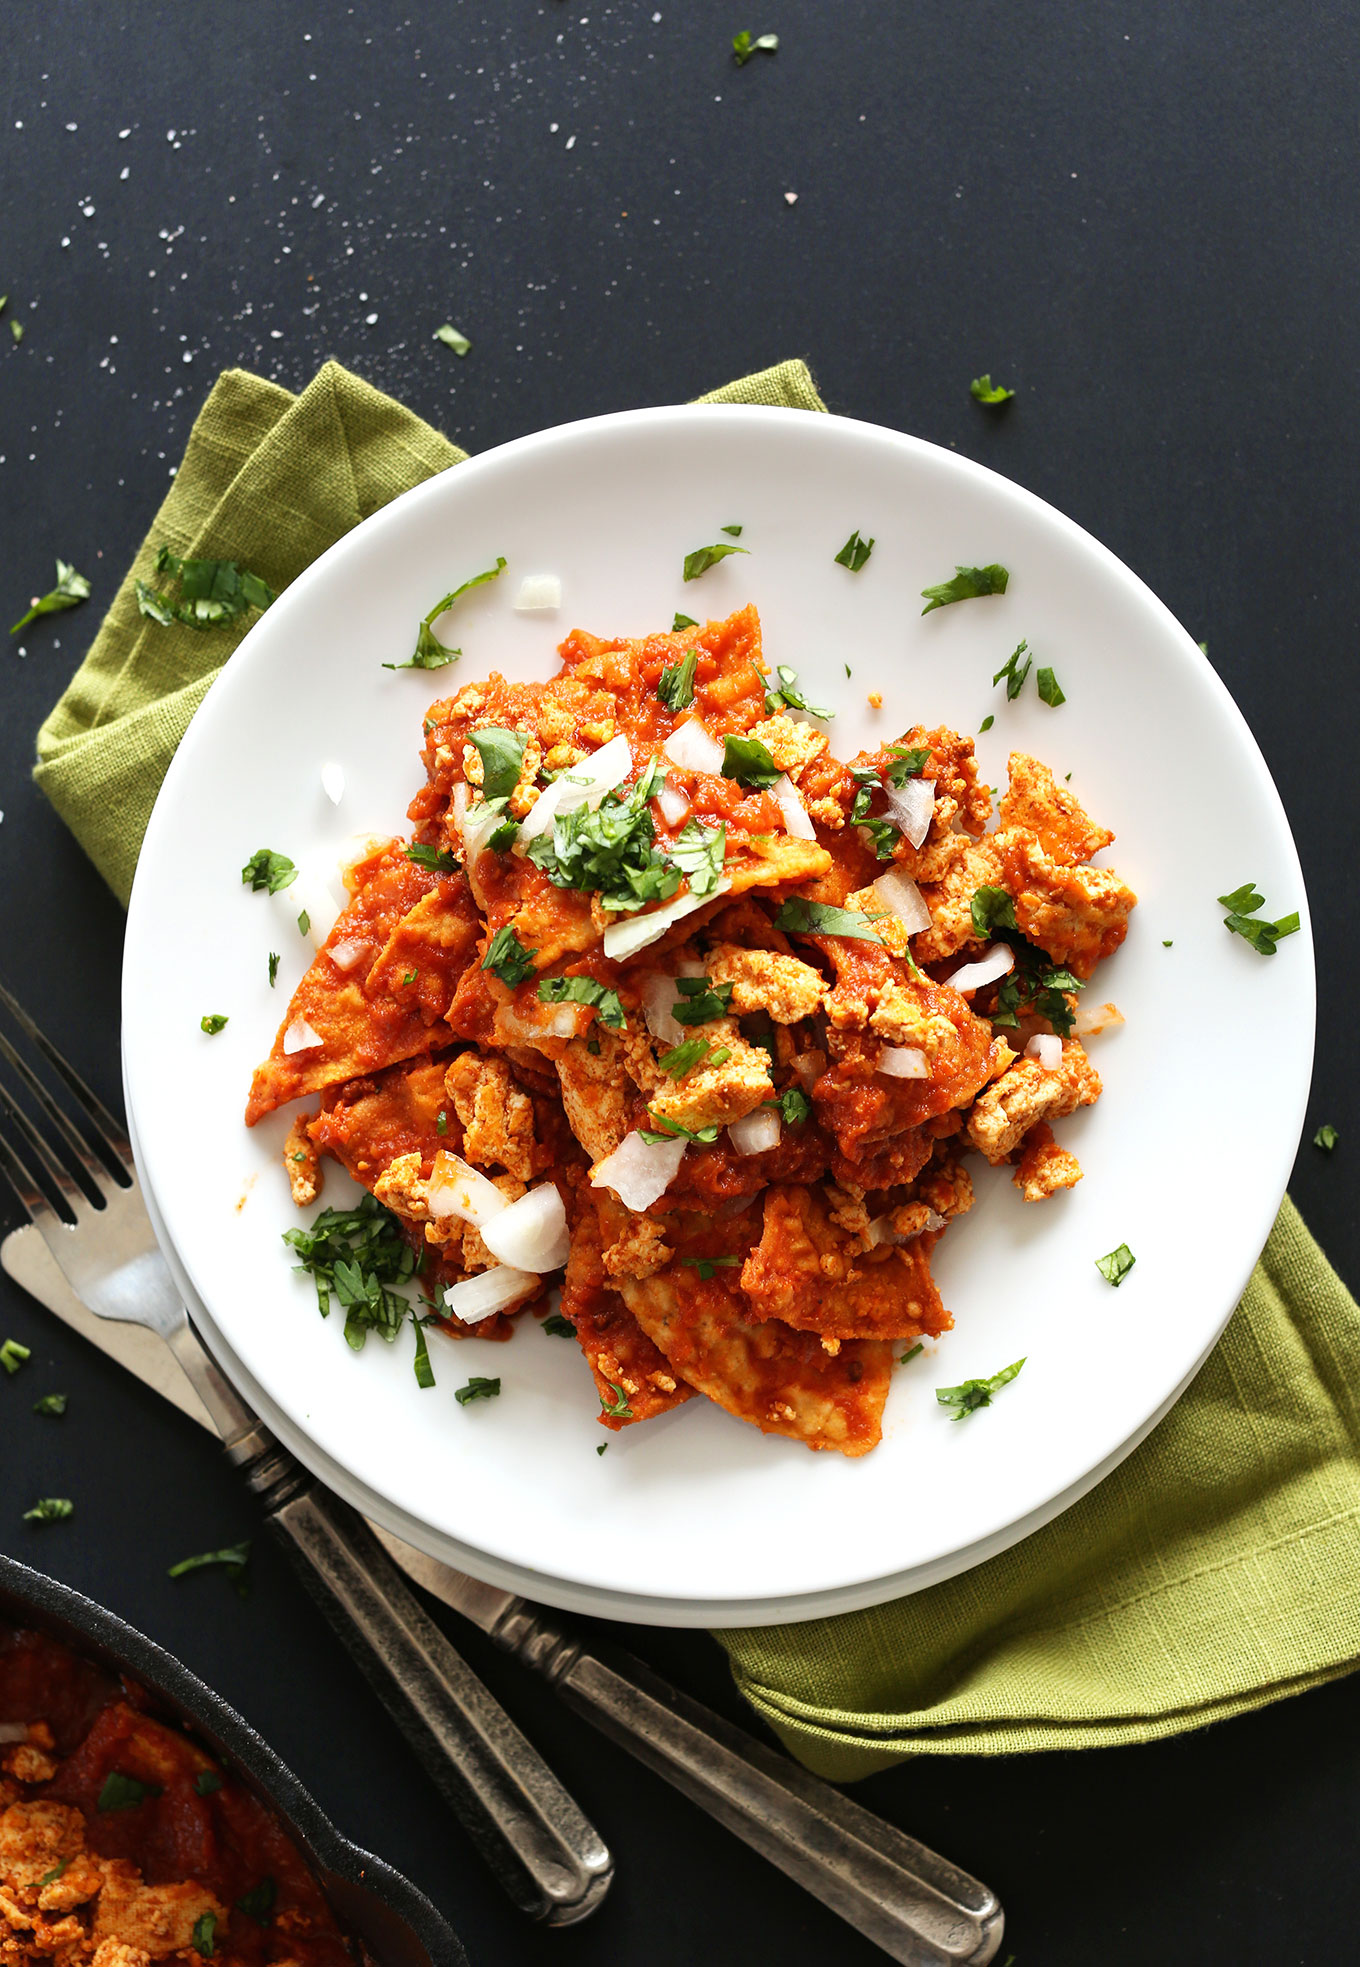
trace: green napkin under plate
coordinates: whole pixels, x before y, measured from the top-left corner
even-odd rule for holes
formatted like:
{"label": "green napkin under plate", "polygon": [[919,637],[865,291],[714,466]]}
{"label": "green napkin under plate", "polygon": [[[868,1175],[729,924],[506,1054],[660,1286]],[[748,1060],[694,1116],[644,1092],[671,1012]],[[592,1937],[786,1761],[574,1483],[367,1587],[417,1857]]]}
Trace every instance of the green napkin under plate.
{"label": "green napkin under plate", "polygon": [[[783,1626],[720,1633],[742,1693],[802,1761],[835,1780],[851,1780],[911,1755],[1087,1748],[1156,1739],[1246,1711],[1351,1671],[1360,1657],[1360,1439],[1360,1313],[1287,1199],[1237,1312],[1191,1388],[1147,1439],[1087,1497],[1023,1542],[954,1579],[872,1610]],[[126,903],[143,834],[164,773],[185,728],[249,621],[203,630],[151,623],[138,612],[135,581],[151,578],[161,544],[183,556],[233,559],[281,590],[334,541],[401,492],[466,457],[421,419],[331,362],[299,396],[239,370],[222,375],[198,417],[174,483],[86,658],[39,734],[36,779],[118,896]],[[826,410],[804,363],[787,361],[701,399]]]}

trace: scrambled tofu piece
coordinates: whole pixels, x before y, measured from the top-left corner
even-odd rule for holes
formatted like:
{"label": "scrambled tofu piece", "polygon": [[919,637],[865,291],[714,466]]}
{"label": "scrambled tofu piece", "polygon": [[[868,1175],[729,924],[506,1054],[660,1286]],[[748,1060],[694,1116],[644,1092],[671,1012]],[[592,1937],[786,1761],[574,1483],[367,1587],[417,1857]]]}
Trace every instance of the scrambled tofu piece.
{"label": "scrambled tofu piece", "polygon": [[[375,1199],[408,1222],[424,1225],[426,1241],[452,1256],[461,1251],[462,1268],[475,1272],[495,1267],[501,1261],[490,1252],[475,1225],[453,1215],[434,1217],[429,1204],[431,1178],[423,1173],[421,1154],[413,1152],[395,1157],[373,1184]],[[526,1184],[507,1172],[489,1178],[509,1203],[526,1193]]]}
{"label": "scrambled tofu piece", "polygon": [[1115,872],[1084,866],[1069,866],[1052,859],[1037,843],[1022,835],[1006,839],[1004,885],[1012,892],[1019,930],[1046,951],[1056,964],[1067,966],[1081,979],[1088,978],[1100,960],[1112,954],[1126,937],[1128,917],[1138,898]]}
{"label": "scrambled tofu piece", "polygon": [[903,980],[894,980],[881,992],[877,1006],[869,1017],[869,1028],[890,1045],[919,1048],[932,1066],[939,1056],[955,1047],[957,1034],[953,1020],[941,1014],[930,1012],[923,1001],[920,987]]}
{"label": "scrambled tofu piece", "polygon": [[1042,1201],[1058,1191],[1073,1187],[1082,1177],[1082,1170],[1075,1156],[1057,1144],[1049,1126],[1042,1120],[1030,1128],[1024,1137],[1013,1180],[1026,1202]]}
{"label": "scrambled tofu piece", "polygon": [[[596,1027],[591,1040],[575,1039],[568,1042],[556,1063],[563,1104],[571,1130],[594,1163],[612,1153],[628,1131],[623,1049],[615,1033]],[[594,1053],[589,1049],[592,1042],[599,1048]]]}
{"label": "scrambled tofu piece", "polygon": [[532,1101],[516,1084],[507,1065],[499,1059],[468,1050],[454,1059],[446,1070],[445,1085],[464,1131],[463,1154],[468,1161],[479,1166],[498,1166],[527,1183],[534,1171],[534,1133]]}
{"label": "scrambled tofu piece", "polygon": [[378,1202],[407,1221],[427,1224],[431,1219],[428,1199],[429,1179],[423,1172],[421,1153],[412,1151],[397,1156],[374,1181],[373,1192]]}
{"label": "scrambled tofu piece", "polygon": [[150,1967],[150,1955],[144,1950],[119,1940],[109,1938],[100,1942],[92,1956],[91,1967]]}
{"label": "scrambled tofu piece", "polygon": [[614,1242],[603,1250],[603,1267],[611,1278],[625,1277],[643,1279],[653,1275],[671,1261],[675,1252],[664,1242],[664,1225],[652,1217],[633,1214]]}
{"label": "scrambled tofu piece", "polygon": [[216,1918],[215,1944],[220,1947],[227,1939],[229,1911],[207,1888],[192,1880],[146,1886],[137,1867],[118,1861],[106,1861],[104,1885],[98,1899],[93,1928],[95,1944],[113,1940],[157,1959],[192,1947],[195,1925],[207,1913]]}
{"label": "scrambled tofu piece", "polygon": [[975,1198],[974,1186],[968,1169],[952,1146],[942,1144],[936,1147],[931,1161],[918,1177],[913,1194],[940,1215],[949,1219],[967,1212],[973,1207]]}
{"label": "scrambled tofu piece", "polygon": [[39,1799],[12,1803],[0,1816],[0,1881],[17,1888],[33,1884],[64,1862],[68,1865],[84,1851],[85,1825],[81,1812],[70,1805]]}
{"label": "scrambled tofu piece", "polygon": [[1065,1117],[1082,1105],[1092,1104],[1101,1094],[1101,1080],[1080,1043],[1074,1039],[1063,1043],[1062,1059],[1056,1070],[1047,1070],[1036,1060],[1021,1058],[984,1091],[973,1106],[966,1124],[967,1136],[993,1166],[1006,1161],[1035,1122]]}
{"label": "scrambled tofu piece", "polygon": [[996,835],[987,835],[977,841],[965,835],[951,834],[923,849],[915,876],[932,917],[931,926],[914,939],[913,948],[916,959],[922,965],[942,961],[977,940],[971,912],[974,891],[981,886],[1005,885]]}
{"label": "scrambled tofu piece", "polygon": [[58,1763],[46,1748],[31,1740],[12,1746],[0,1753],[0,1768],[21,1783],[32,1784],[50,1780],[56,1773]]}
{"label": "scrambled tofu piece", "polygon": [[755,1047],[742,1038],[733,1019],[719,1019],[695,1029],[693,1036],[705,1037],[721,1056],[703,1062],[679,1081],[670,1081],[650,1098],[650,1112],[693,1131],[715,1125],[722,1127],[738,1120],[774,1096],[774,1086],[769,1074],[770,1056],[763,1048]]}
{"label": "scrambled tofu piece", "polygon": [[777,1023],[788,1025],[811,1016],[821,1006],[827,992],[824,980],[815,968],[792,956],[722,942],[711,949],[705,963],[710,980],[734,985],[730,1005],[733,1016],[763,1010]]}
{"label": "scrambled tofu piece", "polygon": [[764,744],[777,768],[796,780],[800,772],[828,748],[829,740],[826,734],[809,724],[802,723],[785,715],[776,715],[753,726],[745,735]]}
{"label": "scrambled tofu piece", "polygon": [[1012,752],[1009,759],[1009,783],[999,807],[1000,826],[1006,830],[1023,830],[1031,834],[1054,860],[1071,864],[1083,863],[1114,840],[1113,832],[1090,821],[1072,791],[1057,782],[1049,768],[1028,754]]}
{"label": "scrambled tofu piece", "polygon": [[295,1117],[285,1141],[283,1160],[293,1200],[298,1207],[305,1207],[315,1202],[321,1190],[324,1178],[318,1150],[307,1129],[317,1115]]}

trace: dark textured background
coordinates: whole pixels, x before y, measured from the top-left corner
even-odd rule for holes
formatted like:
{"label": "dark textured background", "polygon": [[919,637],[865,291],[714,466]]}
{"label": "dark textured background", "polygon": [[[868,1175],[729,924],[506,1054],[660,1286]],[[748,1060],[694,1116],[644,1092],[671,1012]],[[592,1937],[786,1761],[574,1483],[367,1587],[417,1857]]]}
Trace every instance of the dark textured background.
{"label": "dark textured background", "polygon": [[[807,355],[833,408],[960,448],[1053,501],[1123,557],[1201,638],[1256,732],[1292,817],[1317,913],[1321,990],[1317,1085],[1307,1129],[1330,1117],[1345,1136],[1332,1159],[1303,1146],[1292,1191],[1344,1275],[1360,1276],[1353,1159],[1357,1144],[1355,715],[1357,442],[1356,5],[1151,0],[1139,8],[961,0],[770,0],[760,16],[714,0],[343,6],[248,0],[218,8],[8,0],[0,78],[0,288],[28,332],[19,346],[0,328],[0,593],[15,616],[61,553],[94,579],[90,606],[41,623],[0,651],[1,963],[107,1096],[115,1095],[120,913],[27,780],[34,738],[148,523],[213,375],[239,362],[296,389],[332,354],[476,451],[558,420],[690,395],[792,353]],[[563,1935],[531,1931],[504,1905],[361,1681],[267,1547],[244,1605],[212,1573],[170,1584],[168,1562],[250,1531],[251,1511],[204,1438],[4,1286],[2,1328],[35,1348],[31,1366],[0,1389],[0,1544],[105,1600],[176,1651],[260,1726],[343,1828],[399,1863],[455,1916],[475,1961],[680,1964],[707,1957],[867,1964],[882,1957],[469,1637],[467,1652],[580,1795],[619,1855],[618,1886],[594,1924]],[[1345,1956],[1360,1910],[1354,1843],[1360,1686],[1345,1682],[1194,1738],[1099,1755],[922,1763],[861,1785],[860,1797],[986,1878],[1006,1900],[1017,1967],[1122,1967],[1155,1959],[1326,1964]],[[737,1715],[720,1655],[702,1636],[645,1632],[632,1642],[680,1683]],[[781,53],[736,70],[725,50],[738,26],[781,33]],[[74,1496],[75,1518],[40,1532],[17,1519],[35,1493]],[[983,368],[1017,387],[1016,405],[992,419],[966,393]],[[72,1395],[64,1423],[32,1420],[31,1397],[53,1385]],[[462,362],[430,337],[449,318],[475,342]]]}

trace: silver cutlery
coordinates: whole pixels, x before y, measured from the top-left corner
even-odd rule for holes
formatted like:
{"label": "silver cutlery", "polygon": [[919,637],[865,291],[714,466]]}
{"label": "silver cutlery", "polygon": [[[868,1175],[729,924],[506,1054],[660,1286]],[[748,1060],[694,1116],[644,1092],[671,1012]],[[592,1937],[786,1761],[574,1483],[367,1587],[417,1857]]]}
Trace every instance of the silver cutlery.
{"label": "silver cutlery", "polygon": [[[30,1214],[31,1227],[13,1231],[0,1247],[4,1269],[48,1308],[237,1450],[235,1459],[258,1471],[252,1486],[275,1501],[277,1526],[300,1552],[340,1634],[354,1620],[382,1665],[386,1586],[374,1561],[388,1555],[411,1578],[488,1634],[498,1646],[549,1679],[567,1704],[702,1807],[906,1967],[985,1967],[1000,1947],[1005,1915],[989,1889],[770,1747],[685,1696],[627,1653],[593,1644],[514,1593],[468,1577],[360,1518],[313,1482],[266,1434],[198,1344],[157,1247],[120,1128],[1,986],[0,998],[79,1102],[98,1139],[119,1144],[113,1204],[137,1230],[123,1232],[123,1268],[134,1267],[136,1282],[114,1276],[119,1260],[92,1254],[104,1224],[80,1189],[86,1255],[70,1260],[72,1229],[56,1214],[0,1131],[0,1163]],[[484,1731],[476,1776],[491,1783],[495,1835],[507,1833],[505,1782],[516,1772],[494,1730]],[[74,1186],[69,1170],[0,1084],[0,1103],[53,1181]],[[2,1035],[0,1053],[17,1070],[68,1148],[88,1157],[90,1151]],[[138,1290],[160,1309],[155,1322],[140,1312],[136,1324],[113,1323],[102,1302],[142,1305]],[[401,1632],[442,1639],[392,1571],[392,1581],[429,1631],[398,1621]],[[547,1773],[507,1717],[495,1710],[517,1744]],[[462,1673],[493,1708],[490,1698],[458,1660]],[[356,1565],[353,1554],[358,1545],[371,1562]],[[163,1321],[182,1334],[176,1341],[160,1329]],[[102,1304],[91,1304],[91,1276]]]}

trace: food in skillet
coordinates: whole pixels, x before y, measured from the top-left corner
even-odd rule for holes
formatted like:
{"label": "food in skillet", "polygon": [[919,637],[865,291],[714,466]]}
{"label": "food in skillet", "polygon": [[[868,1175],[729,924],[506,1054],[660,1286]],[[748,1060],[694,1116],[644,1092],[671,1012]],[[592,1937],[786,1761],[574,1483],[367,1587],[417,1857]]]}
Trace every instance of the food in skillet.
{"label": "food in skillet", "polygon": [[720,621],[633,641],[569,634],[552,682],[518,686],[495,674],[430,707],[424,722],[426,783],[410,807],[414,839],[380,844],[347,874],[350,899],[293,999],[271,1055],[256,1072],[246,1118],[252,1124],[286,1101],[319,1095],[319,1110],[294,1122],[284,1156],[297,1202],[312,1203],[331,1155],[396,1218],[400,1233],[371,1204],[290,1233],[328,1306],[338,1296],[352,1335],[399,1326],[406,1306],[390,1288],[419,1262],[421,1287],[444,1331],[500,1338],[563,1269],[561,1309],[592,1369],[606,1428],[630,1426],[701,1393],[760,1429],[857,1456],[876,1445],[894,1355],[952,1325],[930,1272],[935,1243],[973,1198],[967,1155],[1010,1165],[1025,1200],[1043,1200],[1082,1177],[1051,1125],[1099,1097],[1100,1081],[1076,1033],[1077,992],[1123,939],[1135,895],[1091,858],[1112,839],[1037,759],[1013,753],[997,825],[967,737],[914,725],[897,742],[839,761],[789,671],[767,672],[754,608]]}
{"label": "food in skillet", "polygon": [[365,1956],[344,1937],[304,1859],[273,1814],[191,1737],[148,1712],[145,1694],[41,1632],[0,1623],[0,1962],[6,1967],[144,1967],[163,1960],[231,1967],[351,1967]]}

